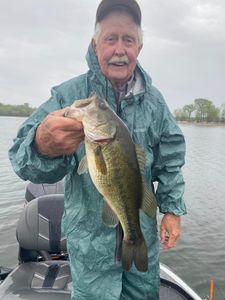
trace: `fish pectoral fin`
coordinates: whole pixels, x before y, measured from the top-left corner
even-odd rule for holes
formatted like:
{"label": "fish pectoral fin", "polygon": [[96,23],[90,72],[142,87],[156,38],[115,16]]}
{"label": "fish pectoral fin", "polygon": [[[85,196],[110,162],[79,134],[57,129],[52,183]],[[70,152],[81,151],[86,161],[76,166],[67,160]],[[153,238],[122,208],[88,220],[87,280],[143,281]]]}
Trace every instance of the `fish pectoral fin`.
{"label": "fish pectoral fin", "polygon": [[143,192],[141,209],[149,216],[151,217],[155,217],[157,208],[157,203],[155,195],[152,190],[148,187],[146,183],[143,183],[142,186],[142,190]]}
{"label": "fish pectoral fin", "polygon": [[104,224],[110,227],[115,227],[117,226],[119,222],[118,218],[106,201],[104,201],[102,213],[102,220]]}
{"label": "fish pectoral fin", "polygon": [[97,146],[94,150],[94,154],[95,160],[96,168],[101,174],[106,175],[107,173],[107,169],[106,165],[102,151],[101,146]]}
{"label": "fish pectoral fin", "polygon": [[80,175],[88,172],[88,167],[87,156],[85,155],[81,160],[78,167],[77,171],[78,175]]}

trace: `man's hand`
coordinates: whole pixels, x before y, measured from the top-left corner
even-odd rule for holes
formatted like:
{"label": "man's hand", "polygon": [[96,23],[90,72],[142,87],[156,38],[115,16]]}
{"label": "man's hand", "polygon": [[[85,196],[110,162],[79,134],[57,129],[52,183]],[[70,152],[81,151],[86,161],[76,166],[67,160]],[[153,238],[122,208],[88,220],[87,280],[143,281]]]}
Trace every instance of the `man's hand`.
{"label": "man's hand", "polygon": [[84,133],[82,123],[73,119],[64,117],[65,113],[69,108],[65,108],[54,112],[47,115],[46,117],[38,127],[36,131],[35,140],[35,146],[38,152],[44,155],[51,157],[55,157],[63,155],[70,155],[74,153],[84,138]]}
{"label": "man's hand", "polygon": [[176,243],[180,235],[181,227],[180,216],[177,216],[171,213],[166,213],[163,218],[161,222],[160,229],[160,234],[161,242],[163,245],[163,249],[168,249],[172,248],[176,246]]}

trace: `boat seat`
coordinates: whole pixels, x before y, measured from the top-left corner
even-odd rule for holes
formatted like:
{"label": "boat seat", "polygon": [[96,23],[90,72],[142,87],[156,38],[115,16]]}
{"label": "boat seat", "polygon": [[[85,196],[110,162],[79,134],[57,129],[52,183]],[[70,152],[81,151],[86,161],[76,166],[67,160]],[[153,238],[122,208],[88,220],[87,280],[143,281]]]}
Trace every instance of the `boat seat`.
{"label": "boat seat", "polygon": [[16,236],[20,246],[24,249],[29,250],[41,251],[54,252],[66,251],[66,239],[61,232],[61,220],[63,212],[64,206],[64,196],[61,194],[53,194],[51,195],[44,195],[34,199],[26,205],[22,213],[18,222],[16,232]]}
{"label": "boat seat", "polygon": [[28,261],[20,263],[8,276],[1,285],[0,299],[4,300],[25,299],[46,299],[50,300],[63,299],[71,299],[71,276],[69,262],[66,260],[51,260],[52,254],[56,255],[59,253],[66,251],[66,240],[61,231],[61,221],[64,205],[64,197],[59,193],[54,195],[47,195],[39,197],[33,200],[26,205],[21,215],[17,225],[16,234],[19,245],[24,252],[39,253],[39,260],[43,254],[43,259],[48,259],[41,261],[30,261],[31,257],[26,254],[25,257],[29,257]]}

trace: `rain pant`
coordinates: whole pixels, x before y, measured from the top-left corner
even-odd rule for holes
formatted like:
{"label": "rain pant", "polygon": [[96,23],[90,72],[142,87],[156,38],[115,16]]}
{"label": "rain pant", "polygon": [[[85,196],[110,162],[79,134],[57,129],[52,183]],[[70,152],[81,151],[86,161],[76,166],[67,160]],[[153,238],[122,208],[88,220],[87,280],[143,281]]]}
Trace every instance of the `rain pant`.
{"label": "rain pant", "polygon": [[87,73],[63,83],[53,88],[51,98],[37,109],[25,122],[21,127],[12,147],[9,151],[9,156],[14,170],[22,179],[31,181],[35,183],[53,183],[65,177],[65,207],[62,222],[62,229],[67,238],[73,283],[72,299],[109,300],[129,299],[140,300],[154,300],[158,299],[160,281],[159,270],[159,242],[156,218],[151,218],[140,210],[141,226],[148,248],[148,272],[140,273],[133,265],[129,272],[123,272],[120,264],[116,264],[114,258],[116,243],[116,232],[114,228],[110,228],[103,224],[101,218],[103,199],[96,189],[91,180],[89,174],[77,175],[77,167],[85,152],[84,145],[80,146],[76,153],[53,158],[41,155],[36,150],[33,143],[36,129],[48,113],[71,105],[75,99],[87,98],[94,91],[100,97],[104,97],[129,128],[135,143],[142,145],[145,150],[146,159],[145,174],[145,180],[150,186],[154,181],[158,182],[156,193],[159,211],[163,213],[170,212],[180,216],[186,212],[183,199],[184,183],[181,172],[181,168],[184,163],[185,147],[184,138],[159,91],[152,84],[150,78],[138,63],[135,72],[137,80],[132,90],[118,105],[111,84],[102,74],[95,54],[90,45],[87,55],[89,69]]}

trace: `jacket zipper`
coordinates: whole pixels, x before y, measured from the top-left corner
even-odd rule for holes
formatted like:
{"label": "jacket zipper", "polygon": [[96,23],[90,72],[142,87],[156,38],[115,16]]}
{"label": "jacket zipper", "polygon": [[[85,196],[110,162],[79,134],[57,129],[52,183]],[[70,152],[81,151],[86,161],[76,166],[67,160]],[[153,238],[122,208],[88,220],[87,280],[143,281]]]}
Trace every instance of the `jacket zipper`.
{"label": "jacket zipper", "polygon": [[121,116],[121,102],[118,98],[117,103],[117,108],[116,112],[118,116]]}

